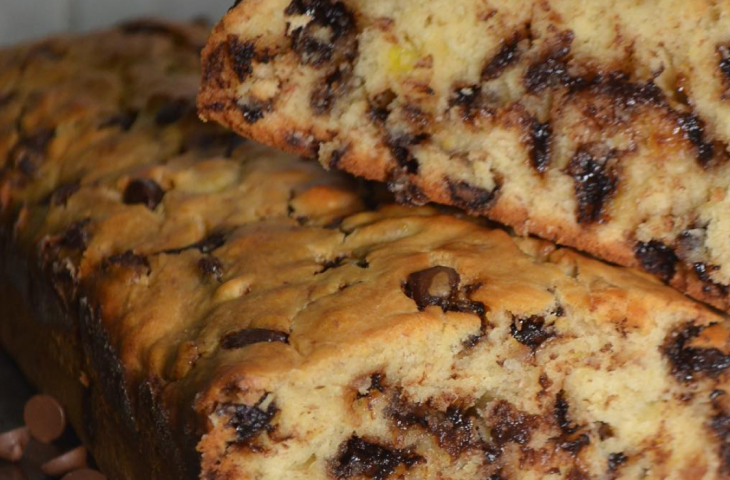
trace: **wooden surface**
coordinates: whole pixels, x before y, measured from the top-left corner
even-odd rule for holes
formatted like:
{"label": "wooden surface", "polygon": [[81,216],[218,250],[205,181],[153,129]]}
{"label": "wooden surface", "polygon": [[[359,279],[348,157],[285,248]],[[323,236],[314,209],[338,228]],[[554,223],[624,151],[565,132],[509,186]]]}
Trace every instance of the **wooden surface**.
{"label": "wooden surface", "polygon": [[[23,408],[26,400],[34,394],[35,390],[27,383],[22,374],[12,360],[4,351],[0,349],[0,433],[23,425]],[[13,464],[0,460],[0,480],[52,480],[41,472],[40,465],[53,457],[78,445],[78,440],[69,427],[63,437],[52,445],[47,445],[31,440],[23,460],[17,464]]]}

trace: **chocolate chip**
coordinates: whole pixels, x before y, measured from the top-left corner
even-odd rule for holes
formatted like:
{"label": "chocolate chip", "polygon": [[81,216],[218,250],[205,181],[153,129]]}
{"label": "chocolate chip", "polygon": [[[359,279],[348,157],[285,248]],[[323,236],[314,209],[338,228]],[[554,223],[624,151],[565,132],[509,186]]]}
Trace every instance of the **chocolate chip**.
{"label": "chocolate chip", "polygon": [[256,55],[255,44],[253,41],[249,41],[241,42],[238,36],[229,34],[226,42],[228,54],[231,64],[231,68],[240,82],[244,82],[253,71],[252,63]]}
{"label": "chocolate chip", "polygon": [[471,185],[463,180],[456,181],[448,179],[446,180],[451,200],[454,205],[469,212],[476,213],[482,213],[488,210],[494,203],[501,189],[501,182],[497,182],[497,185],[493,189],[489,190]]}
{"label": "chocolate chip", "polygon": [[615,165],[616,152],[612,150],[607,151],[600,155],[592,154],[590,145],[584,145],[579,148],[567,167],[567,173],[574,178],[574,186],[577,202],[577,223],[591,223],[601,221],[605,208],[617,189],[618,179],[617,169]]}
{"label": "chocolate chip", "polygon": [[221,348],[229,350],[242,348],[249,345],[257,343],[279,342],[288,343],[289,334],[282,332],[273,330],[256,328],[250,328],[228,333],[221,339]]}
{"label": "chocolate chip", "polygon": [[77,182],[71,182],[73,183],[66,184],[59,187],[52,193],[50,197],[50,201],[51,205],[56,206],[66,205],[68,200],[80,189],[80,184]]}
{"label": "chocolate chip", "polygon": [[676,265],[679,260],[674,250],[657,240],[652,240],[648,242],[638,242],[634,249],[635,256],[640,263],[643,269],[650,273],[657,275],[665,282],[669,282],[674,277],[676,270]]}
{"label": "chocolate chip", "polygon": [[719,57],[719,61],[718,66],[722,74],[726,77],[726,81],[730,81],[730,48],[727,46],[721,46],[723,45],[717,47],[717,52]]}
{"label": "chocolate chip", "polygon": [[241,112],[242,112],[243,118],[248,124],[252,124],[256,123],[264,117],[267,112],[271,110],[271,104],[268,102],[255,102],[247,104],[239,104],[238,106]]}
{"label": "chocolate chip", "polygon": [[20,461],[27,445],[30,439],[30,430],[26,427],[21,427],[0,434],[0,459],[12,462],[16,462]]}
{"label": "chocolate chip", "polygon": [[387,184],[388,190],[394,194],[396,202],[403,205],[414,206],[425,205],[428,201],[428,199],[421,189],[413,182],[411,182],[406,174],[404,174],[399,170],[394,170],[391,174],[393,175]]}
{"label": "chocolate chip", "polygon": [[500,76],[506,68],[518,61],[519,57],[518,44],[521,39],[521,35],[514,35],[511,39],[504,41],[502,46],[495,56],[490,59],[485,65],[481,74],[482,80],[488,81],[496,78]]}
{"label": "chocolate chip", "polygon": [[129,205],[138,204],[143,204],[151,210],[155,209],[163,199],[165,192],[158,183],[151,179],[146,178],[132,179],[126,186],[123,196],[124,203]]}
{"label": "chocolate chip", "polygon": [[467,121],[472,119],[474,115],[474,111],[480,96],[480,89],[479,85],[472,85],[468,86],[456,87],[448,104],[452,107],[461,107],[462,111],[462,120]]}
{"label": "chocolate chip", "polygon": [[368,397],[373,391],[377,391],[384,394],[385,388],[383,384],[383,380],[385,375],[381,373],[376,373],[370,376],[370,385],[368,388],[367,393],[364,394],[358,393],[357,396],[358,399]]}
{"label": "chocolate chip", "polygon": [[129,250],[119,254],[112,255],[102,260],[102,269],[106,271],[115,266],[117,266],[135,269],[144,269],[149,270],[150,266],[147,257],[137,254],[130,250]]}
{"label": "chocolate chip", "polygon": [[66,427],[66,415],[64,409],[56,399],[47,395],[36,395],[29,400],[25,405],[24,410],[24,421],[30,432],[33,437],[43,443],[50,443],[59,438],[63,433]]}
{"label": "chocolate chip", "polygon": [[427,134],[420,134],[418,135],[403,135],[396,137],[389,137],[386,142],[398,166],[403,169],[409,174],[414,174],[418,173],[419,167],[419,163],[410,150],[410,146],[421,144],[431,137]]}
{"label": "chocolate chip", "polygon": [[525,318],[519,318],[513,315],[510,330],[513,337],[520,343],[531,348],[534,352],[543,343],[555,335],[555,333],[552,326],[546,326],[544,317],[535,315]]}
{"label": "chocolate chip", "polygon": [[191,249],[198,249],[201,253],[208,254],[223,246],[227,240],[228,232],[215,232],[198,242],[180,248],[164,250],[164,253],[171,254],[178,254]]}
{"label": "chocolate chip", "polygon": [[312,88],[310,103],[313,112],[317,115],[322,115],[330,112],[336,100],[344,94],[346,90],[349,73],[343,73],[343,70],[339,68],[326,77],[323,82],[319,83]]}
{"label": "chocolate chip", "polygon": [[615,472],[619,467],[627,462],[629,458],[625,454],[621,452],[616,452],[618,453],[613,453],[609,454],[608,459],[608,470],[611,472]]}
{"label": "chocolate chip", "polygon": [[308,15],[312,20],[305,26],[296,28],[289,33],[292,43],[292,49],[299,55],[301,62],[305,65],[320,66],[332,60],[335,55],[341,56],[352,60],[357,47],[355,21],[353,14],[342,2],[329,0],[293,0],[285,10],[285,15]]}
{"label": "chocolate chip", "polygon": [[697,159],[701,166],[706,166],[713,159],[715,151],[713,143],[705,141],[705,124],[696,114],[684,113],[679,116],[677,122],[679,127],[685,138],[691,142],[697,148]]}
{"label": "chocolate chip", "polygon": [[135,111],[131,111],[129,112],[124,112],[113,115],[105,119],[100,123],[98,128],[101,129],[117,127],[124,131],[129,131],[134,124],[139,113]]}
{"label": "chocolate chip", "polygon": [[12,148],[8,153],[8,157],[10,164],[26,176],[30,177],[35,175],[38,170],[45,159],[46,153],[49,145],[55,136],[55,129],[42,129],[30,135],[24,135],[20,139]]}
{"label": "chocolate chip", "polygon": [[713,281],[710,275],[710,272],[720,270],[720,267],[716,265],[708,265],[701,262],[697,262],[692,265],[693,270],[701,281],[705,282],[707,285],[703,286],[703,292],[708,294],[712,293],[718,296],[727,296],[730,291],[730,287]]}
{"label": "chocolate chip", "polygon": [[328,167],[331,169],[337,169],[340,167],[340,163],[347,151],[347,148],[343,148],[336,150],[332,151],[328,163]]}
{"label": "chocolate chip", "polygon": [[428,306],[437,305],[446,311],[450,299],[456,295],[460,282],[460,276],[453,268],[441,266],[437,266],[428,269],[412,273],[408,277],[404,289],[405,294],[416,302],[418,308],[421,312]]}
{"label": "chocolate chip", "polygon": [[205,276],[214,277],[218,282],[222,282],[223,272],[223,266],[221,262],[217,257],[210,255],[200,258],[197,265],[199,269]]}
{"label": "chocolate chip", "polygon": [[558,443],[558,447],[563,450],[567,451],[574,456],[578,454],[582,448],[590,444],[590,437],[586,434],[580,434],[571,438],[562,440]]}
{"label": "chocolate chip", "polygon": [[528,67],[525,77],[525,82],[528,93],[540,93],[545,89],[556,85],[569,83],[570,79],[567,67],[567,59],[574,37],[573,31],[565,31],[558,36],[554,44],[539,60]]}
{"label": "chocolate chip", "polygon": [[274,402],[270,402],[267,409],[263,410],[259,407],[266,397],[265,395],[256,405],[250,406],[239,404],[234,405],[229,404],[222,407],[222,413],[231,416],[228,425],[234,428],[237,434],[236,443],[247,443],[263,431],[270,432],[274,430],[271,421],[278,411]]}
{"label": "chocolate chip", "polygon": [[166,126],[178,121],[187,114],[194,110],[194,108],[188,99],[181,98],[169,101],[168,101],[161,106],[157,112],[155,118],[156,123],[161,126]]}
{"label": "chocolate chip", "polygon": [[377,480],[382,480],[393,474],[400,465],[404,465],[407,470],[418,464],[425,462],[424,458],[410,450],[390,449],[364,440],[356,436],[354,436],[341,446],[339,456],[333,461],[332,474],[338,479],[344,479],[361,476]]}
{"label": "chocolate chip", "polygon": [[369,101],[370,119],[377,123],[384,124],[389,116],[390,114],[390,105],[396,97],[395,93],[389,89],[376,95]]}
{"label": "chocolate chip", "polygon": [[89,219],[79,221],[75,222],[68,226],[62,237],[59,239],[59,245],[68,249],[82,251],[86,249],[89,239],[89,235],[87,228],[90,222]]}
{"label": "chocolate chip", "polygon": [[715,348],[700,348],[689,346],[690,341],[699,336],[706,327],[689,325],[668,335],[663,351],[672,365],[671,371],[679,381],[687,383],[695,380],[698,376],[703,375],[714,378],[730,367],[730,356]]}
{"label": "chocolate chip", "polygon": [[531,164],[539,173],[545,172],[550,164],[550,153],[552,130],[549,123],[541,123],[533,119],[531,130],[531,136],[532,144],[529,152]]}
{"label": "chocolate chip", "polygon": [[43,463],[40,468],[42,472],[49,476],[57,477],[73,471],[81,469],[87,466],[87,452],[85,447],[80,446]]}
{"label": "chocolate chip", "polygon": [[344,260],[348,258],[346,255],[342,255],[330,260],[328,260],[323,264],[323,268],[315,274],[320,274],[334,268],[337,268],[343,265]]}
{"label": "chocolate chip", "polygon": [[506,401],[499,401],[493,409],[489,419],[491,423],[491,434],[493,442],[499,446],[509,443],[516,443],[520,445],[524,445],[528,443],[531,437],[532,432],[537,426],[539,422],[539,417],[535,415],[529,415],[516,409]]}
{"label": "chocolate chip", "polygon": [[578,427],[572,423],[568,416],[569,406],[567,401],[565,398],[565,392],[561,389],[557,394],[553,412],[554,417],[560,429],[564,434],[569,435],[575,433],[578,429]]}

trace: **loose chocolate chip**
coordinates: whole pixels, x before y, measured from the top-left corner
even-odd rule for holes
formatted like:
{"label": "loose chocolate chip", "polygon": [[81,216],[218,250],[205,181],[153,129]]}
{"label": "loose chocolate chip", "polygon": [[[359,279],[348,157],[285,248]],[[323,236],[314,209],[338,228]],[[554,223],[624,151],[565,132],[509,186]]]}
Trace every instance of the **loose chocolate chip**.
{"label": "loose chocolate chip", "polygon": [[679,116],[677,122],[679,127],[685,138],[691,142],[697,149],[697,159],[701,166],[705,167],[714,156],[715,151],[713,143],[705,141],[705,123],[695,114],[686,113]]}
{"label": "loose chocolate chip", "polygon": [[590,223],[602,221],[605,208],[617,189],[618,179],[617,169],[615,165],[616,152],[611,150],[598,157],[589,151],[590,147],[584,145],[579,148],[567,167],[567,173],[574,178],[574,187],[577,200],[577,223]]}
{"label": "loose chocolate chip", "polygon": [[545,172],[549,166],[550,162],[550,153],[552,130],[549,123],[540,123],[536,119],[532,121],[531,134],[532,143],[530,151],[530,157],[531,165],[540,173]]}
{"label": "loose chocolate chip", "polygon": [[493,189],[489,190],[471,185],[464,181],[447,179],[446,181],[451,199],[454,205],[469,212],[476,213],[482,213],[490,209],[494,203],[501,189],[501,182],[497,182],[497,185]]}
{"label": "loose chocolate chip", "polygon": [[608,470],[611,472],[615,472],[619,467],[627,462],[629,458],[625,454],[621,452],[616,452],[618,453],[613,453],[609,454],[608,459]]}
{"label": "loose chocolate chip", "polygon": [[676,270],[676,265],[679,260],[673,249],[669,247],[657,240],[652,240],[648,242],[638,242],[634,249],[635,256],[640,263],[643,269],[650,273],[657,275],[665,282],[669,282],[674,277]]}
{"label": "loose chocolate chip", "polygon": [[158,110],[155,117],[155,122],[161,126],[166,126],[178,121],[186,115],[195,110],[188,99],[181,98],[166,102]]}
{"label": "loose chocolate chip", "polygon": [[51,205],[56,206],[66,205],[66,204],[70,197],[74,195],[80,188],[80,185],[77,181],[72,183],[66,184],[59,187],[52,193],[50,197],[50,201]]}
{"label": "loose chocolate chip", "polygon": [[223,406],[221,413],[230,415],[230,419],[228,425],[234,428],[237,434],[236,443],[247,443],[260,433],[264,431],[270,432],[274,429],[271,422],[278,410],[274,402],[270,402],[265,411],[260,408],[261,404],[266,397],[265,395],[256,405],[250,406],[239,404],[234,405],[230,404]]}
{"label": "loose chocolate chip", "polygon": [[227,38],[227,48],[232,70],[237,75],[239,82],[244,82],[253,71],[252,63],[256,55],[255,43],[252,41],[241,42],[238,36],[229,34]]}
{"label": "loose chocolate chip", "polygon": [[506,68],[515,63],[519,58],[518,44],[521,39],[521,35],[515,35],[510,39],[503,42],[503,45],[496,55],[487,62],[484,67],[481,74],[482,80],[486,81],[494,79],[500,76]]}
{"label": "loose chocolate chip", "polygon": [[21,427],[0,434],[0,459],[12,462],[16,462],[20,461],[27,445],[30,439],[30,430],[26,427]]}
{"label": "loose chocolate chip", "polygon": [[302,63],[306,65],[321,66],[332,60],[335,55],[340,56],[346,60],[352,61],[357,46],[355,20],[351,11],[341,1],[323,0],[293,0],[285,11],[285,15],[308,15],[312,20],[305,26],[296,28],[289,33],[292,43],[292,48],[299,56]]}
{"label": "loose chocolate chip", "polygon": [[132,179],[126,186],[123,196],[124,203],[129,205],[138,204],[143,204],[151,210],[155,209],[163,199],[165,192],[158,183],[151,179],[146,178]]}
{"label": "loose chocolate chip", "polygon": [[80,446],[48,461],[42,464],[40,468],[42,472],[51,477],[57,477],[65,474],[69,472],[78,470],[87,466],[87,451],[85,447]]}
{"label": "loose chocolate chip", "polygon": [[256,328],[250,328],[228,333],[221,339],[221,348],[229,350],[235,349],[239,349],[252,344],[259,343],[277,342],[288,343],[289,334],[282,332],[273,330]]}
{"label": "loose chocolate chip", "polygon": [[200,271],[206,276],[214,277],[218,282],[222,282],[223,272],[223,266],[221,262],[217,257],[210,255],[200,258],[197,265]]}
{"label": "loose chocolate chip", "polygon": [[510,330],[513,337],[520,343],[531,348],[534,351],[543,343],[555,335],[552,326],[546,326],[544,317],[535,315],[525,318],[519,318],[513,315]]}
{"label": "loose chocolate chip", "polygon": [[687,383],[693,381],[700,375],[704,375],[714,378],[730,367],[730,356],[715,348],[700,348],[688,346],[692,339],[699,336],[705,327],[690,325],[669,334],[663,350],[672,365],[671,371],[679,381]]}
{"label": "loose chocolate chip", "polygon": [[556,421],[563,434],[570,435],[574,433],[578,430],[578,426],[574,425],[568,417],[569,406],[567,401],[565,398],[565,392],[562,390],[557,393],[553,414]]}
{"label": "loose chocolate chip", "polygon": [[567,451],[574,456],[578,454],[582,448],[590,444],[590,437],[586,434],[579,434],[573,438],[563,439],[558,445],[560,449]]}
{"label": "loose chocolate chip", "polygon": [[361,476],[377,480],[382,480],[393,474],[400,465],[404,465],[407,470],[420,463],[425,462],[424,458],[410,450],[390,449],[364,440],[354,435],[340,448],[341,452],[333,462],[333,474],[338,479],[344,479]]}
{"label": "loose chocolate chip", "polygon": [[59,438],[63,433],[66,427],[66,416],[65,411],[58,401],[53,397],[46,395],[36,395],[29,400],[25,405],[24,410],[24,421],[29,430],[31,435],[36,439],[44,443],[50,443]]}
{"label": "loose chocolate chip", "polygon": [[139,112],[133,111],[124,112],[113,115],[105,119],[100,123],[98,128],[101,129],[117,127],[124,131],[129,131],[135,122]]}
{"label": "loose chocolate chip", "polygon": [[570,51],[574,36],[573,31],[566,31],[559,36],[550,50],[543,55],[542,58],[528,67],[525,77],[526,88],[529,93],[539,93],[545,89],[560,84],[565,84],[570,83],[570,78],[567,67],[567,57]]}

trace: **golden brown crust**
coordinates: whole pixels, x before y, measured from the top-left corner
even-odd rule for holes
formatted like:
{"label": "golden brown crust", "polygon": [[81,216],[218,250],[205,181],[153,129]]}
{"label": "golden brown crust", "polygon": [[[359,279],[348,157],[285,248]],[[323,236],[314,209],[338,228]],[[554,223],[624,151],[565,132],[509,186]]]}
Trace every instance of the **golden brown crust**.
{"label": "golden brown crust", "polygon": [[[677,288],[722,310],[730,309],[730,248],[725,240],[730,229],[727,212],[730,128],[728,99],[730,52],[726,39],[728,6],[709,1],[689,7],[681,2],[609,2],[588,4],[566,0],[499,3],[465,1],[448,7],[435,0],[414,5],[388,2],[259,0],[238,5],[217,25],[203,53],[204,78],[197,104],[203,118],[220,122],[249,137],[287,151],[318,156],[323,165],[389,184],[401,201],[419,204],[430,201],[452,205],[506,224],[522,234],[532,234],[583,250],[610,262],[645,269]],[[309,138],[303,145],[290,139]]]}

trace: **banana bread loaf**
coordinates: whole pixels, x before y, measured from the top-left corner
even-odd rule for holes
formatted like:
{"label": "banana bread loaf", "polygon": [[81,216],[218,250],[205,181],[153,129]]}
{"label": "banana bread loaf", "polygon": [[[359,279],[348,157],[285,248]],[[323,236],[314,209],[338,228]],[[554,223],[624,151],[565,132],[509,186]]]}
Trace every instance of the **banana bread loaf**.
{"label": "banana bread loaf", "polygon": [[636,271],[609,266],[537,239],[516,239],[484,222],[431,209],[394,206],[374,189],[321,170],[318,165],[237,140],[236,136],[196,120],[193,106],[200,28],[140,22],[86,37],[58,39],[2,52],[3,137],[0,338],[32,380],[64,402],[77,429],[111,479],[305,480],[334,479],[721,478],[730,477],[730,324],[728,319]]}
{"label": "banana bread loaf", "polygon": [[403,203],[419,204],[432,201],[453,205],[512,226],[521,234],[530,233],[590,252],[597,257],[627,266],[640,267],[679,289],[730,312],[730,213],[728,145],[730,134],[730,3],[711,0],[526,1],[248,0],[234,7],[216,28],[204,53],[203,85],[198,105],[204,118],[217,120],[242,134],[292,152],[315,156],[326,166],[387,183]]}

